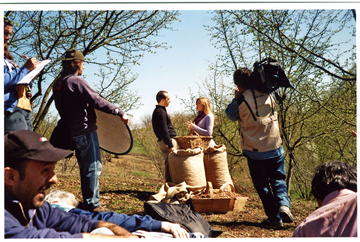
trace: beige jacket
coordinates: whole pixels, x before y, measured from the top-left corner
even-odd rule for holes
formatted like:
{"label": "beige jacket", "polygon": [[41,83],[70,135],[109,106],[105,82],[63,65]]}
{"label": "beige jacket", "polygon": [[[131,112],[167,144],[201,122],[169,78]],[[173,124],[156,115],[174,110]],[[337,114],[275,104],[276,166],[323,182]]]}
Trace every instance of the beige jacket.
{"label": "beige jacket", "polygon": [[[259,92],[255,89],[254,91],[256,99],[256,103],[255,102],[253,94],[251,90],[245,90],[243,94],[245,101],[239,105],[239,128],[241,139],[241,148],[245,150],[261,152],[271,151],[280,148],[282,144],[282,142],[279,131],[279,127],[277,117],[277,113],[275,109],[276,104],[274,98],[269,94]],[[246,104],[247,101],[256,119],[255,121],[250,109]],[[256,105],[257,104],[258,109],[256,109]]]}

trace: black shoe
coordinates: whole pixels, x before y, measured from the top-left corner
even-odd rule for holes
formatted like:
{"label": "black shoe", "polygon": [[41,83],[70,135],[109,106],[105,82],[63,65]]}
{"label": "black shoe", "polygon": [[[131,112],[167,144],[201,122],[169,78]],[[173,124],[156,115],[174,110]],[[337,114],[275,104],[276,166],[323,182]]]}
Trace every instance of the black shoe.
{"label": "black shoe", "polygon": [[283,225],[282,220],[276,221],[274,221],[270,220],[267,216],[261,223],[262,225],[272,227],[282,227]]}
{"label": "black shoe", "polygon": [[80,202],[77,207],[77,208],[88,211],[93,212],[94,208],[93,205],[84,203],[85,202]]}

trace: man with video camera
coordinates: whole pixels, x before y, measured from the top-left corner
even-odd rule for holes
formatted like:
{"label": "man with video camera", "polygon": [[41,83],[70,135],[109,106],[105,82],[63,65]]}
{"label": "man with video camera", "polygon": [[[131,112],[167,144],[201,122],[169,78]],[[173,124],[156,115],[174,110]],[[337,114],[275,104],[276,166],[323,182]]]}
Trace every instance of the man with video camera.
{"label": "man with video camera", "polygon": [[228,118],[233,121],[238,120],[241,139],[241,145],[242,151],[247,159],[252,181],[263,204],[265,212],[267,216],[261,224],[276,227],[281,227],[283,223],[293,223],[293,217],[290,211],[290,201],[287,192],[287,187],[285,182],[286,174],[285,170],[284,153],[282,145],[282,140],[280,136],[277,115],[275,108],[276,104],[272,95],[268,93],[257,91],[262,89],[259,85],[259,80],[255,80],[253,74],[257,74],[246,68],[242,68],[234,71],[234,82],[237,86],[235,93],[235,97],[225,111]]}

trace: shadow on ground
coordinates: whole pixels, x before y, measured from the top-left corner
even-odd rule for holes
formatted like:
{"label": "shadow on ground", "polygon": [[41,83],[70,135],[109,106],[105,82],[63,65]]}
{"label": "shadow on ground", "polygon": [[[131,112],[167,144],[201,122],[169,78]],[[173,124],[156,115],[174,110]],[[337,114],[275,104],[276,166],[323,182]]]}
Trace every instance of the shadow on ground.
{"label": "shadow on ground", "polygon": [[131,195],[136,198],[140,200],[145,202],[149,200],[150,196],[156,194],[153,192],[140,191],[134,190],[112,190],[114,191],[108,190],[110,191],[100,191],[100,194],[110,193],[121,194]]}
{"label": "shadow on ground", "polygon": [[235,222],[224,222],[212,221],[208,223],[212,226],[219,225],[217,226],[234,227],[242,226],[262,228],[267,229],[286,230],[291,229],[289,228],[294,228],[297,226],[293,226],[285,224],[281,227],[279,227],[265,226],[260,223],[256,222],[245,221]]}

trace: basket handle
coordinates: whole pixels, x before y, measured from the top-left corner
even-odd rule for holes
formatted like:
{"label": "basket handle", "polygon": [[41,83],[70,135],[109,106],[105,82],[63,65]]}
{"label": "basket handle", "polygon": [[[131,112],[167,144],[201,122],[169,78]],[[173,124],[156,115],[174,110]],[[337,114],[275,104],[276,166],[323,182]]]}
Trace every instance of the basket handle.
{"label": "basket handle", "polygon": [[213,196],[213,187],[211,182],[207,182],[207,185],[205,190],[205,194],[209,194],[210,198],[214,197]]}
{"label": "basket handle", "polygon": [[198,136],[200,136],[195,130],[191,130],[188,135],[189,137],[190,134],[194,134]]}
{"label": "basket handle", "polygon": [[231,192],[234,192],[235,191],[234,186],[230,183],[224,183],[220,188],[219,190],[224,191],[224,190],[226,186],[230,186],[231,190]]}

